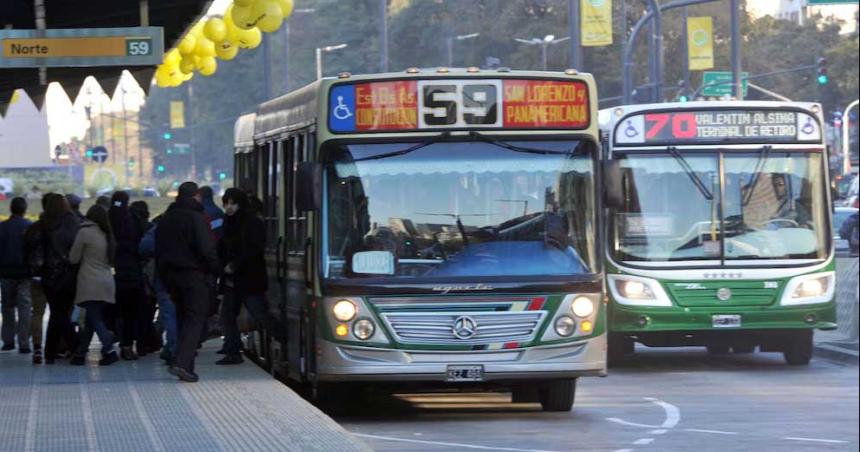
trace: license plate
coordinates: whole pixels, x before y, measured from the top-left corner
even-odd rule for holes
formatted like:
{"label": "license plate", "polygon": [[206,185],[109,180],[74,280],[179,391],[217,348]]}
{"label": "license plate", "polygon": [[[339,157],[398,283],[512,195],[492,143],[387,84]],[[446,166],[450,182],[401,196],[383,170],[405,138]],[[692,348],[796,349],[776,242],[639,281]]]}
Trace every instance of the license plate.
{"label": "license plate", "polygon": [[484,373],[484,369],[482,365],[449,365],[447,369],[447,381],[452,382],[477,381],[483,381]]}
{"label": "license plate", "polygon": [[741,326],[741,315],[712,315],[712,326],[715,328],[735,328]]}

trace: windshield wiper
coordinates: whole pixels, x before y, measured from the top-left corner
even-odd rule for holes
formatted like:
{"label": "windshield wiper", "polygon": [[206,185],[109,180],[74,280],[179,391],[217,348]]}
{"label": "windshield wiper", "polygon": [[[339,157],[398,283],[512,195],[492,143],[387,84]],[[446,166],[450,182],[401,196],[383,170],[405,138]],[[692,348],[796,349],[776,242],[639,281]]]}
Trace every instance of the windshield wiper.
{"label": "windshield wiper", "polygon": [[559,151],[527,147],[515,145],[502,140],[493,138],[476,131],[471,131],[470,136],[484,142],[516,152],[544,155],[571,155],[575,153],[577,149],[573,149],[566,151]]}
{"label": "windshield wiper", "polygon": [[761,172],[764,168],[772,148],[770,145],[766,145],[761,149],[761,153],[756,163],[752,179],[750,180],[749,189],[745,194],[742,200],[742,206],[747,206],[751,199],[760,178]]}
{"label": "windshield wiper", "polygon": [[438,142],[451,136],[451,132],[445,131],[424,141],[415,144],[407,148],[395,151],[392,151],[376,155],[355,159],[351,162],[358,162],[382,159],[404,155]]}
{"label": "windshield wiper", "polygon": [[469,241],[466,232],[465,227],[461,221],[461,217],[466,216],[489,216],[486,214],[461,214],[439,213],[430,213],[416,212],[417,215],[436,216],[443,216],[447,217],[454,218],[458,231],[462,237],[464,246],[469,246]]}
{"label": "windshield wiper", "polygon": [[666,149],[682,168],[693,183],[704,197],[709,201],[713,201],[713,195],[689,164],[680,153],[676,150],[675,146],[671,146]]}

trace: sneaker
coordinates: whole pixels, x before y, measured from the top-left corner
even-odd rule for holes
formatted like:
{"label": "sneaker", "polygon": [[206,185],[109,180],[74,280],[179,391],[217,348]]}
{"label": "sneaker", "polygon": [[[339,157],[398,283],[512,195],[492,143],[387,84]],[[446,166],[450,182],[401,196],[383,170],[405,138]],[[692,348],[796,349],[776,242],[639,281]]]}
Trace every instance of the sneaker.
{"label": "sneaker", "polygon": [[82,366],[86,364],[86,360],[85,357],[81,356],[73,356],[70,360],[70,364],[76,366]]}
{"label": "sneaker", "polygon": [[225,357],[215,363],[217,365],[237,365],[243,363],[244,361],[241,355],[226,355]]}
{"label": "sneaker", "polygon": [[110,352],[102,357],[102,358],[99,362],[100,367],[101,366],[108,366],[115,363],[115,362],[119,361],[119,357],[118,357],[116,352]]}
{"label": "sneaker", "polygon": [[178,377],[181,381],[193,383],[198,381],[199,377],[194,373],[181,368],[175,366],[171,366],[168,370],[169,373],[173,375]]}
{"label": "sneaker", "polygon": [[0,350],[5,351],[10,351],[15,349],[15,345],[10,343],[11,344],[4,344]]}
{"label": "sneaker", "polygon": [[43,360],[42,352],[40,348],[36,348],[33,354],[32,361],[33,364],[41,364]]}
{"label": "sneaker", "polygon": [[133,350],[132,347],[128,346],[130,347],[121,347],[120,357],[124,360],[136,360],[139,358],[138,357]]}
{"label": "sneaker", "polygon": [[32,353],[32,350],[30,348],[26,348],[26,347],[24,348],[19,348],[19,353],[22,354],[28,354]]}

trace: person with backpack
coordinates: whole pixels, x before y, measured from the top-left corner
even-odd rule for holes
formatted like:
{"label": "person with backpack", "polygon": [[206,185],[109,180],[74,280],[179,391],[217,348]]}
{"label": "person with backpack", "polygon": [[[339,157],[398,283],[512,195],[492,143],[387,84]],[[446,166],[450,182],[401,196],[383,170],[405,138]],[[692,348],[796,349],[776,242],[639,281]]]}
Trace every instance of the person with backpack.
{"label": "person with backpack", "polygon": [[78,218],[72,211],[65,197],[59,194],[48,195],[42,223],[40,237],[43,262],[40,274],[42,284],[50,310],[50,314],[45,343],[45,364],[53,364],[58,356],[61,342],[65,342],[71,351],[75,349],[76,339],[71,320],[71,314],[73,309],[77,275],[76,270],[69,258],[69,253],[80,225]]}
{"label": "person with backpack", "polygon": [[147,323],[152,321],[147,318],[148,309],[144,293],[141,259],[138,253],[139,244],[145,232],[143,222],[130,212],[128,192],[118,191],[112,195],[109,216],[112,230],[116,241],[115,262],[116,303],[119,311],[120,325],[119,329],[121,349],[120,356],[123,360],[135,360],[147,352],[144,346],[144,339]]}
{"label": "person with backpack", "polygon": [[860,224],[860,213],[855,212],[844,221],[840,229],[840,238],[849,242],[849,247],[851,255],[857,255],[860,250]]}
{"label": "person with backpack", "polygon": [[112,269],[116,244],[112,233],[107,211],[95,204],[87,212],[70,251],[70,262],[80,265],[77,276],[77,288],[74,303],[84,309],[86,322],[80,333],[78,347],[70,362],[74,365],[85,365],[86,357],[94,332],[98,335],[101,346],[102,357],[98,364],[102,366],[112,365],[119,359],[113,348],[114,336],[105,323],[104,312],[107,305],[115,303],[115,283],[113,278]]}
{"label": "person with backpack", "polygon": [[2,305],[2,338],[3,344],[2,351],[14,350],[17,332],[18,348],[19,352],[25,354],[30,352],[31,290],[29,272],[26,262],[23,241],[25,231],[30,227],[31,222],[23,217],[27,209],[27,201],[23,198],[17,197],[12,200],[10,205],[11,217],[0,224],[0,305]]}

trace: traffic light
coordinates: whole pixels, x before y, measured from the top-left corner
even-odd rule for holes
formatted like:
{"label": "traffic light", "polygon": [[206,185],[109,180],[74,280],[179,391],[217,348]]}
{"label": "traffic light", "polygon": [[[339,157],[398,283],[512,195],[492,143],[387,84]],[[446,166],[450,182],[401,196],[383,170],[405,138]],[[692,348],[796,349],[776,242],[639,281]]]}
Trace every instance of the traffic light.
{"label": "traffic light", "polygon": [[172,133],[170,132],[165,132],[163,135],[164,140],[171,140],[172,138]]}
{"label": "traffic light", "polygon": [[817,61],[817,83],[820,85],[826,85],[829,81],[828,77],[827,66],[827,59],[821,56]]}
{"label": "traffic light", "polygon": [[162,173],[165,172],[165,166],[161,164],[157,165],[157,169],[156,167],[158,173]]}
{"label": "traffic light", "polygon": [[92,158],[94,153],[93,149],[91,148],[90,148],[86,150],[85,155],[88,158]]}
{"label": "traffic light", "polygon": [[222,172],[224,171],[220,172],[219,172],[218,176],[220,181],[224,181],[227,177],[227,176],[226,172]]}
{"label": "traffic light", "polygon": [[687,84],[686,80],[682,79],[677,82],[678,90],[678,102],[689,102],[689,97],[687,94]]}

